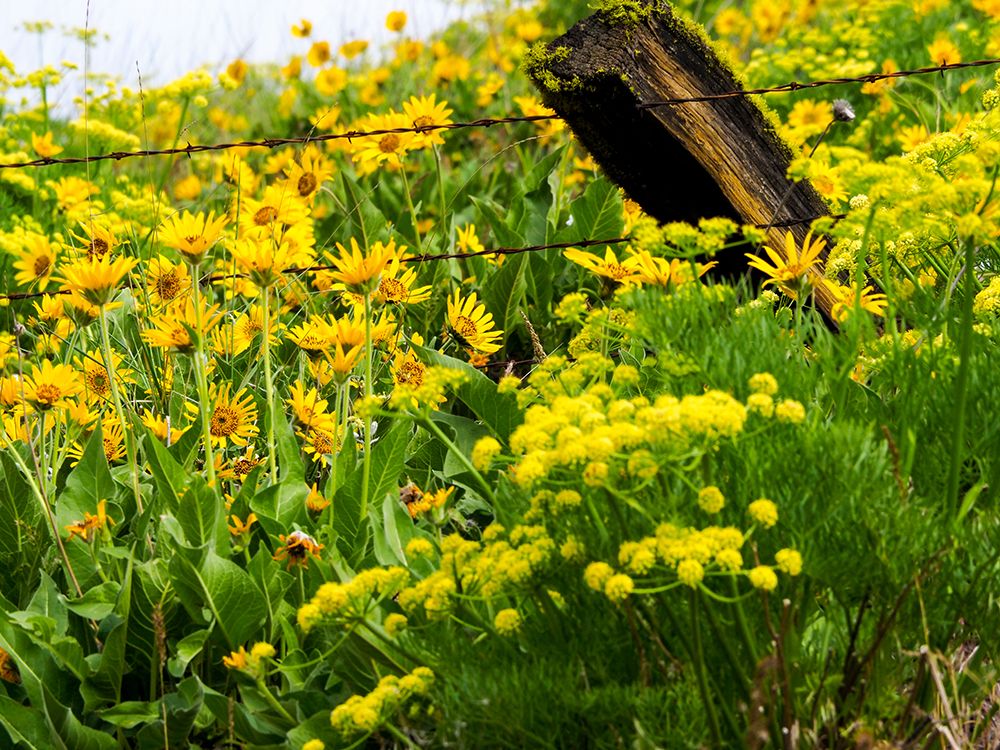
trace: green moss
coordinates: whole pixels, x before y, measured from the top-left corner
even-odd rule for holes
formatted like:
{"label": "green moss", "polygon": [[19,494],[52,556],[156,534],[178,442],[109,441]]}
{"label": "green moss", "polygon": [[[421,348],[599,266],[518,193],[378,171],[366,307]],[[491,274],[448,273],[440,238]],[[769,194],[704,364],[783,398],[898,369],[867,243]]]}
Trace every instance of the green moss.
{"label": "green moss", "polygon": [[634,26],[647,19],[657,10],[655,4],[642,0],[594,0],[590,6],[605,22],[611,25],[625,25]]}
{"label": "green moss", "polygon": [[569,47],[561,46],[550,48],[544,43],[538,42],[530,47],[526,53],[521,63],[523,72],[541,88],[549,92],[572,91],[582,89],[582,82],[578,76],[574,76],[571,80],[565,80],[556,75],[551,69],[552,64],[566,60],[569,56],[571,51]]}

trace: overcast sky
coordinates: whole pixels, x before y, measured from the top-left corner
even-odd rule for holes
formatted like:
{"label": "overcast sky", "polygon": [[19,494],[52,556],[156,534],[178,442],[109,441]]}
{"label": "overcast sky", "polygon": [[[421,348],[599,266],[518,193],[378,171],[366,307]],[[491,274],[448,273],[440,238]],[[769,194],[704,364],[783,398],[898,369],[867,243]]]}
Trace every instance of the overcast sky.
{"label": "overcast sky", "polygon": [[[294,52],[304,52],[309,44],[290,35],[290,27],[304,17],[314,22],[313,38],[330,41],[333,46],[350,39],[365,38],[377,43],[390,37],[384,26],[386,13],[395,9],[409,13],[408,34],[422,37],[456,19],[470,16],[474,11],[473,4],[459,0],[90,0],[89,27],[110,35],[110,41],[102,41],[91,54],[91,71],[121,75],[123,84],[135,87],[137,61],[146,85],[162,84],[204,63],[217,68],[239,57],[252,61],[283,61]],[[37,68],[42,62],[58,66],[63,59],[83,64],[83,45],[78,39],[65,35],[64,30],[84,27],[87,16],[87,0],[0,0],[0,47],[23,73]],[[21,30],[24,21],[51,21],[56,28],[46,34],[39,49],[38,38]]]}

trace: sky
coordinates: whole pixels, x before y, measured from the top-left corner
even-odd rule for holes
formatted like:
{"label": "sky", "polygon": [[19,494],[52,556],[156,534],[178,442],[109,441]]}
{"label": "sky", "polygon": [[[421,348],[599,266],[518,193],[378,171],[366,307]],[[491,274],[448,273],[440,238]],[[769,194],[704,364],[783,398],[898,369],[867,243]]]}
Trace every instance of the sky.
{"label": "sky", "polygon": [[[308,42],[291,36],[290,27],[305,18],[313,22],[313,37],[336,46],[349,39],[364,38],[377,44],[390,38],[384,24],[388,11],[401,10],[408,13],[407,34],[424,37],[451,21],[473,15],[476,7],[467,0],[89,0],[89,27],[110,36],[91,51],[90,71],[119,75],[123,85],[137,88],[137,62],[144,86],[161,85],[205,63],[215,72],[239,56],[250,62],[278,62],[308,49]],[[88,16],[88,0],[0,0],[0,48],[14,63],[19,73],[34,70],[44,63],[58,67],[64,59],[83,65],[83,43],[67,31],[84,26]],[[48,21],[56,27],[41,38],[20,30],[25,22]]]}

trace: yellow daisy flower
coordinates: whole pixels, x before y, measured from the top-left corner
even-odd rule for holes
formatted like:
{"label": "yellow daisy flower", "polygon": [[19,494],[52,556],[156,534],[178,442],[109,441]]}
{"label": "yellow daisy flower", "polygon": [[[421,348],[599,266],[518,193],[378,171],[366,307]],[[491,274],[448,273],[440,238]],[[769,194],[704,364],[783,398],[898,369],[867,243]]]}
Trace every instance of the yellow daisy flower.
{"label": "yellow daisy flower", "polygon": [[15,276],[15,280],[18,284],[37,288],[44,291],[49,282],[56,263],[57,252],[46,236],[37,233],[28,231],[17,237],[22,243],[22,250],[14,254],[15,260],[14,267],[18,272]]}
{"label": "yellow daisy flower", "polygon": [[817,273],[813,268],[820,259],[826,245],[825,240],[813,240],[811,231],[806,235],[800,254],[793,233],[786,231],[784,255],[767,246],[763,248],[773,265],[756,255],[749,253],[744,254],[749,260],[749,266],[762,272],[769,277],[763,284],[776,284],[785,294],[793,299],[798,299],[798,295],[812,287]]}
{"label": "yellow daisy flower", "polygon": [[67,408],[70,403],[67,399],[81,392],[83,388],[78,372],[70,366],[62,364],[53,365],[48,359],[42,361],[41,366],[32,366],[32,374],[24,378],[23,391],[25,402],[39,411],[46,411],[53,408]]}
{"label": "yellow daisy flower", "polygon": [[88,259],[82,259],[64,268],[62,289],[79,294],[89,303],[98,307],[106,305],[110,302],[120,282],[138,263],[137,259],[125,257],[101,259],[95,256]]}
{"label": "yellow daisy flower", "polygon": [[192,214],[184,210],[179,214],[175,214],[162,224],[159,237],[162,244],[178,250],[191,262],[196,264],[220,238],[229,218],[225,216],[215,217],[214,212],[209,213],[207,218],[204,213]]}
{"label": "yellow daisy flower", "polygon": [[477,304],[477,297],[474,291],[468,298],[463,300],[458,289],[453,296],[448,299],[447,308],[447,334],[462,346],[478,353],[490,354],[500,350],[500,344],[495,342],[502,337],[503,331],[494,330],[493,314],[487,312],[483,304]]}

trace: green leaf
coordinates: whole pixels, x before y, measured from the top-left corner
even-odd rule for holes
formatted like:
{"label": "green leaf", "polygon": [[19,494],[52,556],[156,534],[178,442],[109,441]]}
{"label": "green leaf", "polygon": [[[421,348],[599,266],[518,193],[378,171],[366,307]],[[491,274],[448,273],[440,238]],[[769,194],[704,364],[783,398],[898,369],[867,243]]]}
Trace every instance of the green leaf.
{"label": "green leaf", "polygon": [[275,537],[283,533],[287,533],[297,524],[305,524],[307,516],[305,501],[309,493],[309,489],[301,475],[297,478],[293,477],[265,488],[257,493],[250,501],[249,506],[257,515],[259,524],[271,536]]}
{"label": "green leaf", "polygon": [[[164,750],[168,748],[188,747],[187,741],[203,703],[204,696],[201,682],[194,676],[180,683],[176,692],[168,694],[162,698],[162,708],[158,719],[145,725],[137,734],[138,746],[141,750]],[[163,717],[166,713],[165,722]]]}
{"label": "green leaf", "polygon": [[0,693],[0,723],[10,736],[13,741],[30,750],[48,750],[51,746],[51,737],[44,715],[36,708],[23,705]]}
{"label": "green leaf", "polygon": [[114,609],[121,590],[121,585],[114,581],[107,581],[87,590],[82,597],[75,599],[64,599],[64,604],[68,610],[87,619],[100,620],[108,616]]}
{"label": "green leaf", "polygon": [[591,182],[582,195],[571,203],[570,210],[574,223],[559,236],[566,241],[589,239],[610,239],[620,237],[624,230],[623,203],[620,192],[616,186],[608,180],[602,177]]}
{"label": "green leaf", "polygon": [[[265,713],[252,711],[242,702],[233,703],[228,696],[222,694],[207,686],[203,686],[204,704],[221,725],[227,726],[232,723],[235,736],[255,746],[276,747],[284,735],[284,730],[269,720]],[[329,711],[327,711],[327,723],[329,726]],[[301,745],[293,745],[294,749]]]}
{"label": "green leaf", "polygon": [[518,426],[524,418],[513,394],[498,394],[497,385],[484,374],[467,363],[428,348],[412,345],[429,364],[457,370],[465,374],[466,378],[456,389],[457,395],[490,430],[500,439],[506,442],[514,428]]}
{"label": "green leaf", "polygon": [[14,462],[6,453],[0,453],[0,561],[20,561],[27,552],[36,553],[36,539],[41,530],[43,517],[37,501],[27,482]]}
{"label": "green leaf", "polygon": [[274,418],[275,437],[280,471],[280,478],[282,482],[294,479],[300,482],[304,482],[305,470],[302,458],[302,453],[297,439],[285,413],[282,402],[276,397],[271,412]]}
{"label": "green leaf", "polygon": [[222,554],[227,550],[228,534],[222,501],[200,475],[193,475],[188,489],[179,500],[176,518],[184,533],[187,543],[194,548],[206,548]]}
{"label": "green leaf", "polygon": [[114,726],[126,729],[130,729],[141,724],[145,724],[156,721],[162,717],[159,701],[151,702],[129,701],[97,712],[101,719]]}
{"label": "green leaf", "polygon": [[521,325],[519,313],[526,289],[525,271],[527,264],[527,254],[519,254],[508,258],[496,273],[491,276],[488,284],[483,287],[483,300],[488,310],[493,313],[498,326],[504,331],[501,343],[505,343],[510,334],[516,326]]}
{"label": "green leaf", "polygon": [[175,512],[178,504],[178,499],[183,495],[188,482],[192,475],[147,428],[147,438],[144,444],[145,448],[145,455],[153,475],[160,508]]}
{"label": "green leaf", "polygon": [[264,597],[266,604],[269,623],[274,624],[277,619],[277,612],[284,599],[286,593],[294,583],[294,577],[274,564],[271,555],[262,547],[246,567],[248,573]]}
{"label": "green leaf", "polygon": [[382,533],[375,536],[375,555],[380,565],[406,565],[405,546],[416,534],[414,524],[397,493],[385,493],[380,510],[382,518]]}
{"label": "green leaf", "polygon": [[98,420],[94,431],[87,443],[82,458],[66,479],[65,487],[59,498],[58,508],[69,510],[74,519],[83,517],[83,511],[94,512],[101,499],[113,500],[117,493],[117,486],[112,478],[104,451],[100,420]]}
{"label": "green leaf", "polygon": [[191,469],[202,445],[202,421],[201,416],[199,412],[187,430],[167,449],[187,470]]}
{"label": "green leaf", "polygon": [[85,711],[89,712],[95,710],[105,703],[113,705],[120,703],[122,680],[126,670],[126,653],[130,620],[131,594],[134,567],[131,559],[126,568],[124,577],[114,607],[113,618],[117,620],[105,638],[93,673],[84,680],[80,689],[85,701]]}
{"label": "green leaf", "polygon": [[175,647],[175,655],[169,659],[167,664],[170,674],[176,678],[180,678],[186,669],[188,664],[201,653],[206,642],[211,634],[211,629],[201,629],[190,634],[178,641]]}
{"label": "green leaf", "polygon": [[471,196],[472,201],[479,211],[485,224],[489,227],[496,243],[506,247],[517,247],[524,244],[524,237],[518,232],[508,226],[506,217],[507,209],[490,199]]}
{"label": "green leaf", "polygon": [[350,223],[348,232],[359,239],[366,238],[370,240],[384,230],[388,222],[384,214],[372,201],[374,190],[369,190],[351,177],[346,170],[341,170],[340,175],[346,201],[344,208]]}
{"label": "green leaf", "polygon": [[204,614],[206,610],[215,621],[229,648],[233,650],[251,638],[263,623],[266,615],[266,608],[263,596],[249,576],[242,568],[210,551],[199,566],[190,559],[192,552],[181,548],[170,561],[171,579],[184,606],[196,621],[207,623]]}
{"label": "green leaf", "polygon": [[58,689],[69,693],[75,682],[53,662],[49,654],[40,645],[33,642],[27,634],[14,628],[10,623],[0,618],[0,646],[15,660],[22,679],[22,685],[32,706],[42,714],[48,728],[48,742],[41,747],[63,750],[114,750],[118,743],[108,734],[83,726],[78,719],[53,691]]}
{"label": "green leaf", "polygon": [[[410,422],[397,421],[390,424],[386,431],[372,447],[369,487],[369,506],[380,507],[381,500],[389,492],[396,492],[400,475],[404,466],[406,451],[411,435]],[[354,562],[363,554],[367,541],[362,532],[369,519],[360,517],[360,499],[362,488],[362,471],[360,466],[351,474],[343,487],[339,488],[334,503],[334,525],[339,535],[338,546],[348,560]]]}

